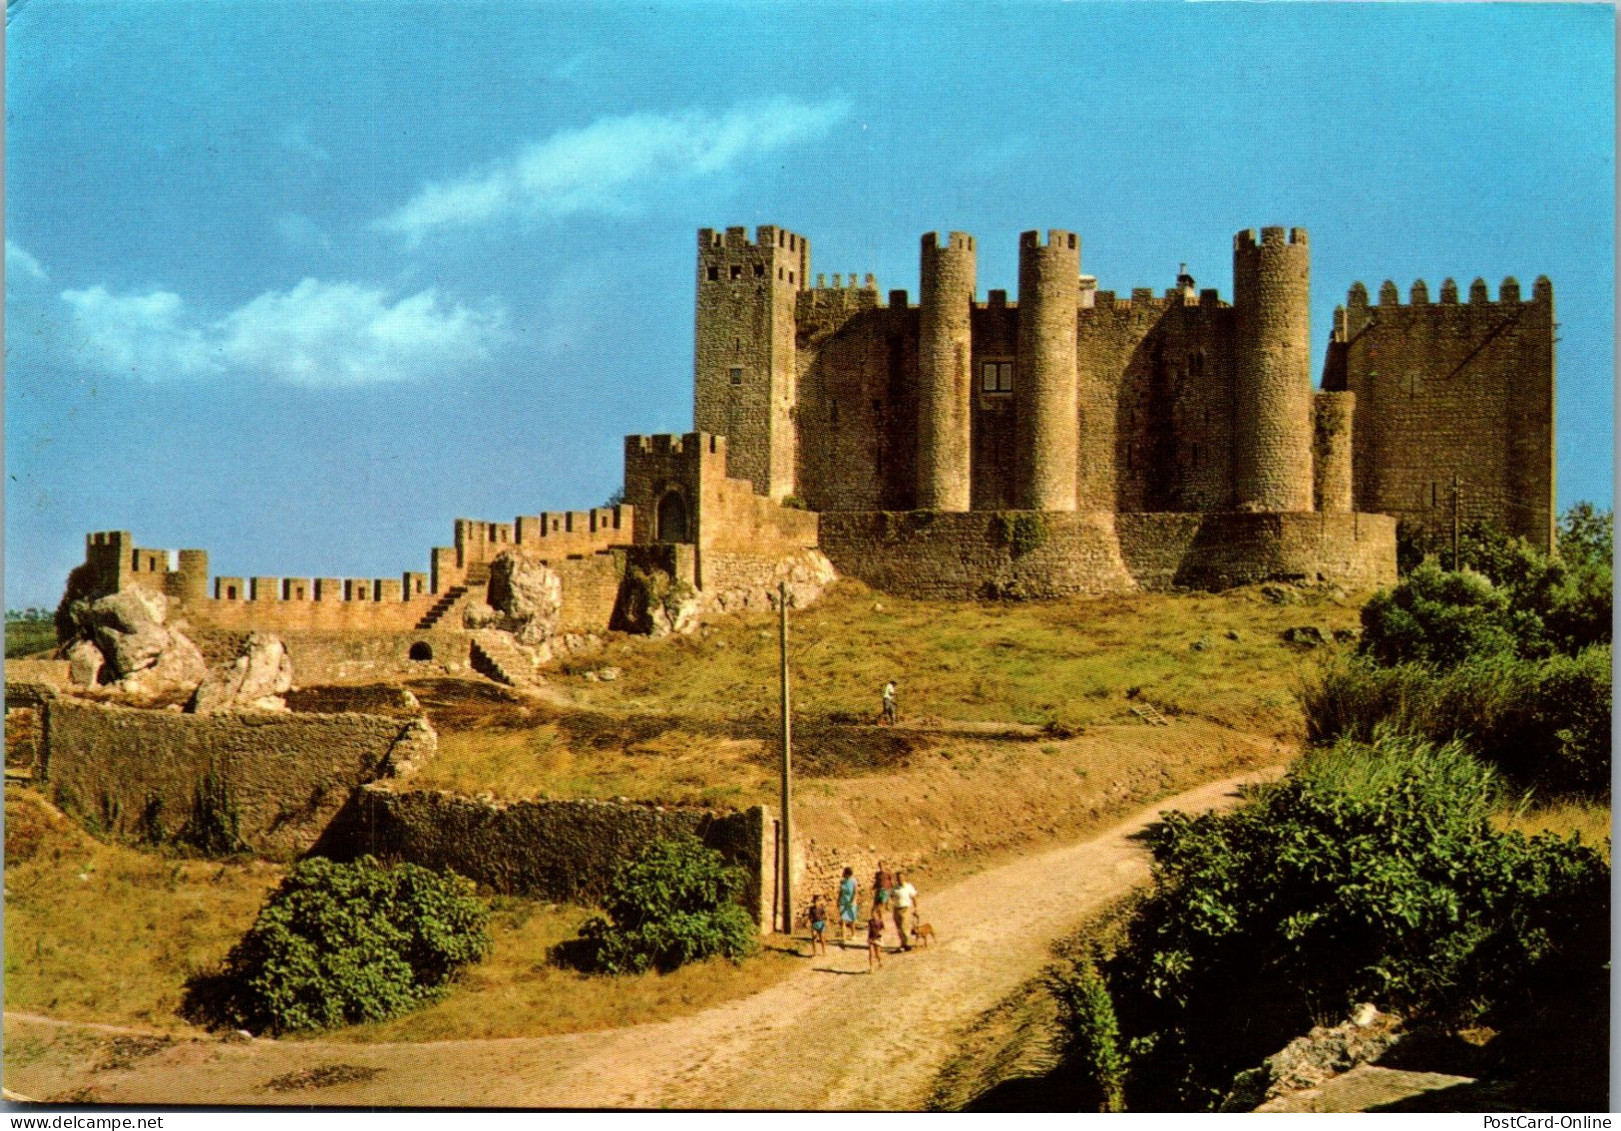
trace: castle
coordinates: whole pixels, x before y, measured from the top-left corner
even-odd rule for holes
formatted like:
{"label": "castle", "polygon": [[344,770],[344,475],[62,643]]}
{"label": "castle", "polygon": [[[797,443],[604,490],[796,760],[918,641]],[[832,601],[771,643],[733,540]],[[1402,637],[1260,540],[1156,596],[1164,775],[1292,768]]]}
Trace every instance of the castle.
{"label": "castle", "polygon": [[1218,589],[1277,578],[1366,588],[1394,581],[1397,521],[1434,531],[1461,519],[1490,521],[1546,550],[1554,531],[1554,322],[1551,284],[1538,277],[1529,299],[1507,278],[1494,301],[1478,278],[1463,303],[1449,278],[1434,301],[1420,281],[1405,302],[1387,281],[1374,305],[1360,282],[1335,314],[1319,389],[1313,389],[1309,317],[1309,240],[1303,228],[1238,232],[1230,303],[1183,272],[1163,294],[1138,288],[1125,300],[1081,273],[1081,238],[1071,231],[1025,232],[1018,243],[1019,295],[976,292],[977,240],[962,232],[922,237],[918,304],[901,289],[882,297],[872,276],[810,280],[810,242],[779,226],[698,232],[693,433],[626,437],[623,506],[497,522],[457,520],[452,546],[432,550],[428,570],[389,579],[213,578],[204,552],[140,550],[125,531],[89,535],[86,568],[99,592],[139,583],[164,589],[195,626],[305,633],[390,634],[422,643],[461,629],[460,612],[482,600],[491,562],[504,551],[545,561],[562,577],[563,628],[587,632],[612,623],[630,563],[664,570],[714,601],[745,603],[819,550],[840,571],[883,589],[936,598],[1049,597],[1185,586]]}

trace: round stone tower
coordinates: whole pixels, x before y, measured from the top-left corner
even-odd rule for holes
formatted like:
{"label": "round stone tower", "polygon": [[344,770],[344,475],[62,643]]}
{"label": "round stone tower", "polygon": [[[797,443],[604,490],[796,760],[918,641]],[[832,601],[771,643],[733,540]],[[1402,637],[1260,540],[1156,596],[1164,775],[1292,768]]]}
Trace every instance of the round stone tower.
{"label": "round stone tower", "polygon": [[917,493],[916,506],[923,510],[969,511],[971,423],[970,406],[971,310],[976,288],[976,251],[973,237],[952,231],[942,247],[935,232],[922,237],[920,285]]}
{"label": "round stone tower", "polygon": [[1234,263],[1236,434],[1234,452],[1235,503],[1238,510],[1256,512],[1303,512],[1313,510],[1313,403],[1309,351],[1309,245],[1305,229],[1263,228],[1258,242],[1253,230],[1240,231],[1235,238]]}
{"label": "round stone tower", "polygon": [[1326,512],[1348,512],[1352,510],[1353,420],[1355,409],[1355,393],[1347,391],[1319,391],[1315,395],[1314,476],[1317,509]]}
{"label": "round stone tower", "polygon": [[1016,507],[1027,510],[1070,511],[1076,510],[1078,433],[1077,396],[1077,314],[1079,301],[1080,239],[1075,233],[1050,229],[1044,246],[1038,231],[1023,232],[1020,240],[1017,369],[1015,380]]}

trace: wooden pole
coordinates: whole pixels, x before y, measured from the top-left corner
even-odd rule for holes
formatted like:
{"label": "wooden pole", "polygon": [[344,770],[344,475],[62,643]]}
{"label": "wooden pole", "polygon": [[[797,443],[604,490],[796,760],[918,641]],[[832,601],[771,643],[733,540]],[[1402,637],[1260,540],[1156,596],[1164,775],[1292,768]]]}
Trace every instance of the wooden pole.
{"label": "wooden pole", "polygon": [[780,884],[783,934],[791,935],[793,928],[791,849],[791,720],[789,674],[787,640],[787,618],[788,590],[784,581],[779,583],[779,634],[781,713],[781,815],[779,828],[781,832],[781,871]]}

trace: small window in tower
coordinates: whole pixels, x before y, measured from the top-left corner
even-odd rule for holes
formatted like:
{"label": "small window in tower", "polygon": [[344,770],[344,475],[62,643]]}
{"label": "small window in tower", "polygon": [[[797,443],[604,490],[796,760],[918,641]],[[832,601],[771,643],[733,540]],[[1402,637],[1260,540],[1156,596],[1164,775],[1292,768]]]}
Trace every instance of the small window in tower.
{"label": "small window in tower", "polygon": [[743,367],[731,367],[729,370],[730,383],[735,386],[740,386],[743,382]]}
{"label": "small window in tower", "polygon": [[237,599],[237,586],[226,586],[226,599],[233,600]]}
{"label": "small window in tower", "polygon": [[783,280],[785,276],[785,269],[779,266],[777,274],[777,277],[779,281]]}
{"label": "small window in tower", "polygon": [[987,393],[1011,393],[1013,389],[1013,363],[1009,361],[993,361],[982,363],[981,374],[981,391]]}
{"label": "small window in tower", "polygon": [[734,281],[742,279],[742,266],[733,264],[730,269],[730,278]]}
{"label": "small window in tower", "polygon": [[718,266],[711,266],[707,268],[707,280],[711,282],[719,281],[719,270]]}
{"label": "small window in tower", "polygon": [[795,278],[793,270],[789,270],[788,275],[787,281],[791,284],[795,283]]}
{"label": "small window in tower", "polygon": [[764,264],[760,263],[753,264],[755,278],[759,278],[764,277],[766,272],[766,268]]}

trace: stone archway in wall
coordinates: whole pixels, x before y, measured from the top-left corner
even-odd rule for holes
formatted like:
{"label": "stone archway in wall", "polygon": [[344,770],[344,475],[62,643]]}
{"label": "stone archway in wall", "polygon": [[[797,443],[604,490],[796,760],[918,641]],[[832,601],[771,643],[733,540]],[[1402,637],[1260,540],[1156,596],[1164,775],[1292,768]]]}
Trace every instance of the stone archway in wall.
{"label": "stone archway in wall", "polygon": [[663,543],[684,543],[690,541],[689,518],[685,499],[677,489],[669,489],[660,497],[656,509],[656,541]]}

